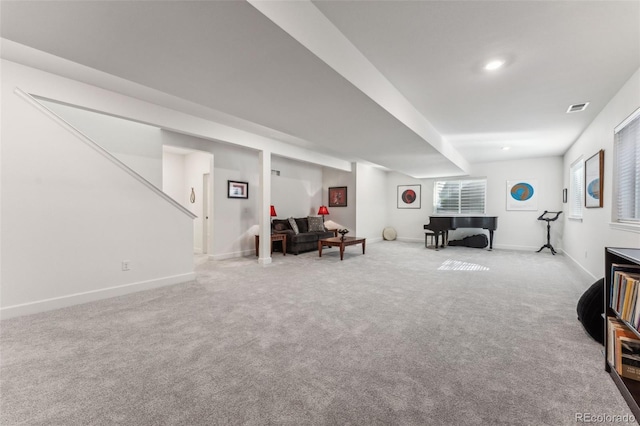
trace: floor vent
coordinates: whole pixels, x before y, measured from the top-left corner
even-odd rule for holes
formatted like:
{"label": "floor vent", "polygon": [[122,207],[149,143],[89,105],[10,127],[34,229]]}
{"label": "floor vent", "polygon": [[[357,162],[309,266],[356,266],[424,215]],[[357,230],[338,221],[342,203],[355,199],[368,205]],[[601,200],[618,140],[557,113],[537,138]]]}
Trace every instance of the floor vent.
{"label": "floor vent", "polygon": [[589,102],[585,102],[587,103],[582,103],[578,104],[570,105],[567,111],[565,112],[570,113],[575,112],[584,111],[589,104]]}

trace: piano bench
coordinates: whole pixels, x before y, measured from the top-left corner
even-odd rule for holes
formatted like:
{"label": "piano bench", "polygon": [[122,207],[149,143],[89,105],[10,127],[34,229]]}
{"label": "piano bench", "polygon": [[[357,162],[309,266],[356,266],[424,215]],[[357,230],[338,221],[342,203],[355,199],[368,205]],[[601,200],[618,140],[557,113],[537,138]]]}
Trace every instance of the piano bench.
{"label": "piano bench", "polygon": [[427,242],[429,237],[430,237],[431,241],[430,240],[432,246],[434,243],[435,234],[433,231],[429,230],[425,230],[425,248],[429,247],[428,246]]}

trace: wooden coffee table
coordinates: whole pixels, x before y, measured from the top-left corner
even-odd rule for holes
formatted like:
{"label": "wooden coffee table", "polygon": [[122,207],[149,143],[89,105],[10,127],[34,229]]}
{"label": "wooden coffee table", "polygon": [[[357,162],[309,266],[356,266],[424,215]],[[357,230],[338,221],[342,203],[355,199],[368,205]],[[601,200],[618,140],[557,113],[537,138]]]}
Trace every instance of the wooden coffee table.
{"label": "wooden coffee table", "polygon": [[333,238],[320,239],[318,242],[318,247],[319,257],[322,257],[322,252],[323,246],[327,246],[331,247],[335,246],[340,248],[340,260],[343,261],[344,251],[345,247],[351,245],[362,244],[362,251],[363,255],[365,254],[366,238],[354,237],[331,237]]}

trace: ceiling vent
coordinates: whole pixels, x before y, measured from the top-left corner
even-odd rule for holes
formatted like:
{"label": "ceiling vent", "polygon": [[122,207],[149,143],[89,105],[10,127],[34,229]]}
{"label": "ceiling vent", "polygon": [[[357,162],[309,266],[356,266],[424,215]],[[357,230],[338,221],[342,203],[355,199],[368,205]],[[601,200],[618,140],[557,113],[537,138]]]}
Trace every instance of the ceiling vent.
{"label": "ceiling vent", "polygon": [[578,104],[570,105],[567,111],[565,112],[570,113],[584,111],[589,104],[589,102],[585,102],[587,103],[582,103]]}

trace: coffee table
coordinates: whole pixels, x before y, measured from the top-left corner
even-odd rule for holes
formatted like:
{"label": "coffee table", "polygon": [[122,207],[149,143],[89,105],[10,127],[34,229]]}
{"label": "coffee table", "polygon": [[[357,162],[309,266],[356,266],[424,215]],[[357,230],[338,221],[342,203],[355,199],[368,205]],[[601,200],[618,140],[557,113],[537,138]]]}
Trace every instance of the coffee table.
{"label": "coffee table", "polygon": [[362,245],[362,251],[363,255],[365,254],[366,238],[356,237],[331,237],[333,238],[320,239],[318,242],[318,247],[319,257],[322,257],[322,252],[323,246],[327,246],[331,247],[335,246],[340,248],[340,260],[343,260],[345,246],[360,244]]}

